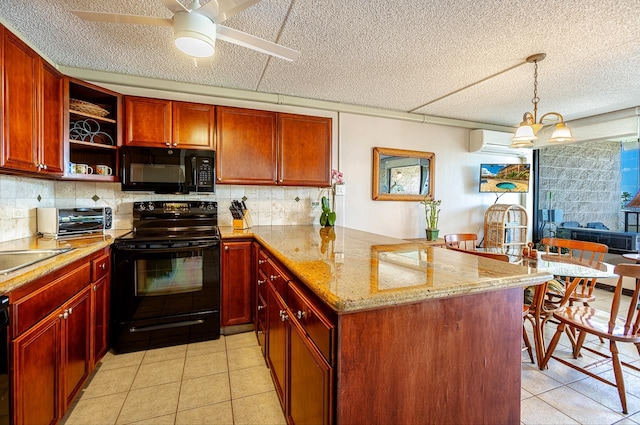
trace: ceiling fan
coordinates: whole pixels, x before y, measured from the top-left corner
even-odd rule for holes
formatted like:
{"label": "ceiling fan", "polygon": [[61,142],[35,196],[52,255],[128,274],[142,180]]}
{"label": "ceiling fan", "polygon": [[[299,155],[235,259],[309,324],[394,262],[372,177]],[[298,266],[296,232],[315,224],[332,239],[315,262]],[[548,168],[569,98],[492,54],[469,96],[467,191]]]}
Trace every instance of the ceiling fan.
{"label": "ceiling fan", "polygon": [[71,10],[72,13],[84,20],[95,21],[134,24],[168,26],[173,27],[175,44],[178,49],[195,58],[203,58],[213,55],[216,38],[289,61],[293,61],[300,56],[300,52],[288,48],[235,29],[219,25],[224,21],[259,2],[261,0],[212,0],[201,6],[199,0],[194,0],[187,8],[176,0],[160,0],[164,6],[174,13],[172,18],[164,18],[125,14],[120,14]]}

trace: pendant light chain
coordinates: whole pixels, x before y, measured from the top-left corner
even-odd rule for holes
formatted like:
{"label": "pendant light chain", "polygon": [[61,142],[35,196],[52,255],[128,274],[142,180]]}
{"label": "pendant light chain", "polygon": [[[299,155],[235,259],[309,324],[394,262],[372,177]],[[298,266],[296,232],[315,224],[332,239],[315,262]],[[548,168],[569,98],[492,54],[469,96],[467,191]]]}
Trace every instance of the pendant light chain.
{"label": "pendant light chain", "polygon": [[532,102],[534,106],[534,112],[533,116],[534,120],[534,123],[537,122],[537,105],[540,99],[538,97],[537,93],[538,83],[537,79],[538,79],[538,60],[534,61],[534,95],[532,99]]}

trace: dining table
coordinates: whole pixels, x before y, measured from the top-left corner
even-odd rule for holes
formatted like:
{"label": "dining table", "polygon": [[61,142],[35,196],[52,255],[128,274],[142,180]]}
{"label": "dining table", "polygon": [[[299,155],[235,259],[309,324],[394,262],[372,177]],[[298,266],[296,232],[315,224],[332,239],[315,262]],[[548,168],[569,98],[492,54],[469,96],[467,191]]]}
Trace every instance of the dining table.
{"label": "dining table", "polygon": [[[545,357],[544,330],[545,318],[553,314],[553,310],[565,306],[568,302],[569,297],[583,279],[618,277],[613,271],[614,265],[602,262],[594,266],[590,265],[575,258],[552,253],[538,252],[536,256],[532,258],[519,256],[512,257],[512,262],[540,271],[545,271],[564,281],[565,288],[560,300],[551,306],[547,297],[549,282],[535,286],[531,312],[534,335],[534,343],[537,361],[540,368],[540,360]],[[572,344],[576,341],[572,339]]]}

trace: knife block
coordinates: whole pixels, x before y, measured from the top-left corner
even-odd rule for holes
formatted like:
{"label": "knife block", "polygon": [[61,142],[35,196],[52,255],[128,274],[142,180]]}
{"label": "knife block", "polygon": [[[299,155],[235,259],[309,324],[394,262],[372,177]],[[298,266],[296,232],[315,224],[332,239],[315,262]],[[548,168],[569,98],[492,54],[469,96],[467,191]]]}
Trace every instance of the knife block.
{"label": "knife block", "polygon": [[243,230],[250,229],[252,226],[252,222],[250,214],[248,209],[244,211],[243,218],[241,219],[234,219],[233,222],[233,229],[236,230]]}

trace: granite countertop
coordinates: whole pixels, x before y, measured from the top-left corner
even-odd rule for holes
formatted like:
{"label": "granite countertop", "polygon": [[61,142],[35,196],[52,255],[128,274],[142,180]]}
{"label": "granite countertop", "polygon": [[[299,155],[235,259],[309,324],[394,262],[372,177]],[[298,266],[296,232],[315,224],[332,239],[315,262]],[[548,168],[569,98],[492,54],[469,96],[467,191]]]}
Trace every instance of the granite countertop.
{"label": "granite countertop", "polygon": [[254,237],[302,282],[338,313],[348,313],[357,311],[418,302],[431,299],[490,291],[513,287],[522,287],[539,284],[553,278],[551,274],[528,267],[492,260],[418,242],[407,241],[341,227],[327,228],[316,226],[258,226],[240,231],[227,227],[220,227],[222,239],[247,238]]}
{"label": "granite countertop", "polygon": [[0,276],[0,294],[6,294],[20,286],[58,269],[74,261],[87,256],[108,246],[112,243],[114,238],[129,232],[129,230],[111,230],[103,234],[66,239],[59,239],[36,237],[24,238],[0,243],[0,251],[44,249],[75,248],[71,250],[31,265]]}

